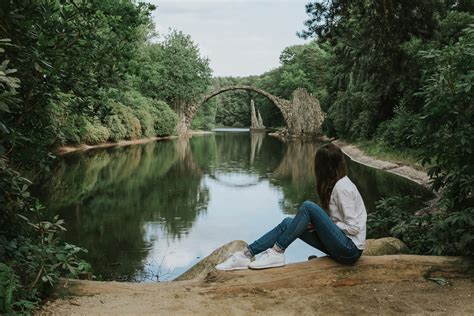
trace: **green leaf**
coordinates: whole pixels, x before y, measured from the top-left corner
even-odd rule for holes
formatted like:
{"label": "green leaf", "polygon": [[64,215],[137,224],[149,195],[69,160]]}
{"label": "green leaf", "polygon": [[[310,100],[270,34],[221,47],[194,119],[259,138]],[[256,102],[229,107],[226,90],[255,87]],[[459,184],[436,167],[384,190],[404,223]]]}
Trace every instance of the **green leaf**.
{"label": "green leaf", "polygon": [[443,286],[448,285],[449,285],[449,284],[448,280],[443,277],[430,277],[426,279],[428,279],[428,280],[438,284],[439,285]]}

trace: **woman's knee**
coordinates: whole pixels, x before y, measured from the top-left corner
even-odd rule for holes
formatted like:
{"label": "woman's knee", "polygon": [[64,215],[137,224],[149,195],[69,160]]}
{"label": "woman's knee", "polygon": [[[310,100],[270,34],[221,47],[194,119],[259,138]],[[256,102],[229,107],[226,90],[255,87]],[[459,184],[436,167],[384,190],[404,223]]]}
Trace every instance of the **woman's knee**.
{"label": "woman's knee", "polygon": [[309,200],[307,200],[300,206],[299,211],[316,211],[320,209],[322,209],[317,204]]}
{"label": "woman's knee", "polygon": [[292,217],[286,217],[280,224],[279,226],[283,229],[281,230],[286,230],[288,228],[291,223],[293,219]]}
{"label": "woman's knee", "polygon": [[314,225],[317,221],[318,222],[326,220],[329,220],[327,213],[317,204],[311,201],[307,200],[300,207],[298,211],[300,212],[304,212],[310,219],[310,220]]}

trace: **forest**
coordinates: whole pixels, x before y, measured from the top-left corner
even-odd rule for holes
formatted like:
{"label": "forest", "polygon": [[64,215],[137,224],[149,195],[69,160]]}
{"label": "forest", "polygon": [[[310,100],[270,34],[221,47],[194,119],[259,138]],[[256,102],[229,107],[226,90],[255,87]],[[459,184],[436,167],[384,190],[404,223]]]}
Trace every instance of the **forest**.
{"label": "forest", "polygon": [[[56,149],[64,145],[97,144],[177,134],[175,128],[183,113],[206,93],[222,86],[241,84],[255,86],[284,99],[290,99],[295,88],[304,88],[318,98],[327,115],[322,132],[329,137],[359,144],[370,152],[387,152],[415,161],[428,171],[433,191],[439,196],[427,210],[416,216],[406,211],[407,199],[397,196],[380,201],[379,210],[368,218],[372,236],[391,235],[404,240],[415,253],[438,255],[472,255],[474,247],[474,165],[472,161],[474,139],[474,2],[466,0],[379,1],[331,0],[310,2],[305,6],[308,17],[297,36],[308,40],[305,44],[287,47],[281,53],[279,67],[257,76],[243,77],[214,77],[208,61],[191,37],[178,30],[171,30],[166,34],[157,34],[151,16],[155,5],[129,0],[6,0],[0,6],[0,313],[31,312],[46,297],[61,276],[76,277],[91,270],[78,254],[88,250],[60,241],[60,234],[65,230],[64,221],[57,216],[50,218],[39,200],[29,190],[39,172],[48,172]],[[217,96],[202,106],[191,125],[193,129],[209,130],[217,126],[250,126],[250,100],[254,99],[267,127],[284,128],[283,116],[270,101],[251,92],[235,92]]]}

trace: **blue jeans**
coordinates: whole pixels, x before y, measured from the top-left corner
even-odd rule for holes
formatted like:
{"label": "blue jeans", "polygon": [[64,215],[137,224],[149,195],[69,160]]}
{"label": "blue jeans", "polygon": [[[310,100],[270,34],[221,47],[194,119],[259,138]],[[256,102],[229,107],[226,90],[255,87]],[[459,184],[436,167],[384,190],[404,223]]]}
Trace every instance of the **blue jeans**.
{"label": "blue jeans", "polygon": [[[299,238],[308,244],[318,249],[332,257],[335,261],[345,264],[353,264],[358,260],[362,253],[339,227],[337,227],[324,210],[316,204],[310,201],[305,201],[300,207],[294,218],[289,217],[284,219],[281,223],[247,247],[253,256],[262,252],[276,244],[280,249],[284,250],[295,240]],[[310,232],[307,227],[310,222],[314,225],[314,231]]]}

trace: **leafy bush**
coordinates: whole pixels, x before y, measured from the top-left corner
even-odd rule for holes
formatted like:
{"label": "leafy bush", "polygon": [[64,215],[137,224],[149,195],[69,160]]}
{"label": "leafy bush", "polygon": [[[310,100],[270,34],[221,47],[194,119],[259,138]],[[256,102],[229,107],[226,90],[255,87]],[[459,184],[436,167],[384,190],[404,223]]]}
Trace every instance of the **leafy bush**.
{"label": "leafy bush", "polygon": [[420,119],[419,115],[413,113],[402,106],[400,106],[395,108],[395,114],[393,118],[380,124],[376,131],[375,138],[376,140],[389,147],[403,149],[416,147],[416,140],[414,135]]}
{"label": "leafy bush", "polygon": [[375,125],[373,115],[370,111],[365,110],[358,113],[357,119],[353,120],[352,126],[350,130],[352,138],[357,139],[368,139],[371,135],[373,131],[373,126]]}
{"label": "leafy bush", "polygon": [[14,272],[10,267],[3,263],[0,263],[0,312],[11,313],[13,312],[13,306],[20,284],[18,276]]}
{"label": "leafy bush", "polygon": [[374,109],[370,107],[375,101],[373,96],[369,91],[365,91],[365,85],[363,91],[354,91],[350,90],[346,91],[340,91],[337,95],[329,110],[329,117],[336,132],[339,136],[355,139],[366,139],[371,137],[375,130],[376,124]]}
{"label": "leafy bush", "polygon": [[60,242],[59,235],[65,230],[63,221],[56,216],[50,220],[46,215],[45,209],[40,205],[39,201],[31,196],[28,190],[30,182],[10,167],[5,159],[1,157],[0,162],[0,260],[3,264],[0,264],[0,313],[8,313],[12,311],[25,312],[35,307],[41,298],[50,291],[60,276],[75,276],[90,269],[89,265],[78,258],[78,253],[85,250],[78,247]]}
{"label": "leafy bush", "polygon": [[[34,125],[30,126],[31,130],[27,131],[28,136],[35,140],[36,144],[42,146],[47,147],[69,144],[79,144],[81,141],[81,135],[78,124],[79,116],[75,110],[79,107],[79,100],[75,95],[67,93],[58,93],[52,96],[45,111],[36,111],[30,114],[36,118]],[[44,133],[36,133],[35,129],[41,129]]]}
{"label": "leafy bush", "polygon": [[154,101],[150,111],[153,116],[155,121],[155,126],[154,124],[155,130],[157,135],[161,136],[166,135],[171,135],[175,133],[175,129],[178,121],[178,116],[165,102],[161,101]]}
{"label": "leafy bush", "polygon": [[422,111],[422,115],[416,130],[417,137],[420,141],[422,163],[429,166],[428,173],[433,180],[433,189],[442,190],[443,200],[443,208],[448,212],[464,210],[473,207],[474,203],[473,191],[474,187],[474,166],[472,158],[474,145],[474,91],[472,87],[474,80],[474,23],[463,31],[462,35],[457,42],[439,49],[434,49],[422,52],[421,55],[425,61],[424,84],[420,94],[425,100]]}
{"label": "leafy bush", "polygon": [[414,197],[397,197],[382,199],[377,203],[376,210],[368,215],[367,225],[369,238],[377,238],[389,236],[397,237],[406,243],[413,253],[420,254],[445,255],[474,255],[474,235],[472,231],[472,227],[474,223],[474,208],[469,208],[465,210],[447,213],[440,209],[432,209],[428,211],[423,211],[416,214],[413,210]]}
{"label": "leafy bush", "polygon": [[414,253],[424,254],[429,253],[432,246],[427,240],[427,234],[428,230],[431,226],[426,215],[422,216],[416,216],[412,206],[416,199],[412,197],[406,197],[394,196],[396,197],[384,198],[377,202],[375,211],[368,214],[367,223],[368,233],[367,231],[368,238],[378,238],[392,236],[403,240]]}
{"label": "leafy bush", "polygon": [[175,113],[165,102],[156,100],[142,95],[137,91],[133,90],[129,90],[122,95],[118,97],[121,101],[124,104],[131,108],[140,121],[143,135],[148,137],[160,135],[169,135],[174,134],[176,125],[178,121],[177,115]]}
{"label": "leafy bush", "polygon": [[109,129],[110,133],[110,140],[114,141],[118,141],[126,138],[127,134],[127,130],[122,121],[118,115],[114,114],[106,117],[105,122],[106,127]]}
{"label": "leafy bush", "polygon": [[140,122],[141,128],[141,132],[142,136],[147,137],[152,137],[156,136],[155,125],[155,120],[153,116],[148,109],[140,108],[134,110],[134,113],[139,120]]}
{"label": "leafy bush", "polygon": [[142,135],[142,130],[139,119],[135,116],[133,110],[119,102],[113,100],[109,100],[108,105],[112,114],[105,118],[105,123],[110,132],[110,139],[114,141],[122,140],[126,139],[128,140],[140,138]]}
{"label": "leafy bush", "polygon": [[103,143],[107,141],[110,137],[110,133],[108,129],[100,123],[98,119],[91,119],[83,116],[77,118],[78,129],[80,138],[82,143],[93,145]]}

